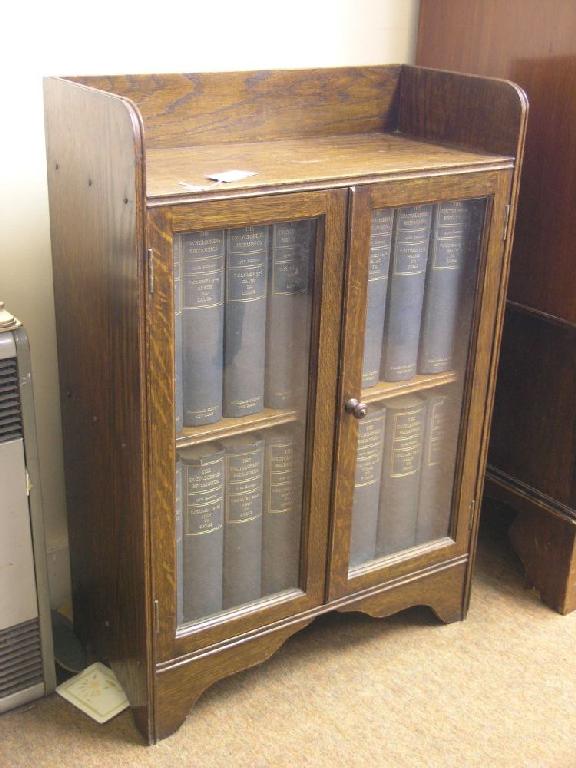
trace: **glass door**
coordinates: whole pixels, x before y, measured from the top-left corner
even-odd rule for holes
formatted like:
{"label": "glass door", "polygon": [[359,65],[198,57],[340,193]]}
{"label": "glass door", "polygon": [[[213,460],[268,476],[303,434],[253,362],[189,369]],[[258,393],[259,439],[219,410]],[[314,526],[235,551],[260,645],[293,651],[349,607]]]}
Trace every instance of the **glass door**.
{"label": "glass door", "polygon": [[[336,334],[343,267],[346,193],[316,192],[256,199],[192,204],[153,214],[159,228],[165,235],[155,271],[151,336],[161,344],[164,333],[172,342],[161,351],[162,365],[153,370],[153,399],[165,398],[154,411],[159,423],[152,428],[153,468],[158,507],[157,536],[162,543],[160,560],[156,564],[160,617],[166,629],[165,652],[166,657],[196,649],[322,603],[324,592],[330,473],[334,412],[317,404],[318,392],[336,391],[338,340]],[[172,428],[156,432],[154,428],[170,419]],[[333,358],[332,366],[318,365]]]}
{"label": "glass door", "polygon": [[509,175],[491,172],[463,177],[422,180],[360,188],[354,194],[348,273],[340,418],[339,429],[330,596],[338,597],[467,551],[477,469],[482,450],[482,427],[488,407],[488,362],[482,348],[492,340],[495,317],[494,286],[501,267],[502,224]]}

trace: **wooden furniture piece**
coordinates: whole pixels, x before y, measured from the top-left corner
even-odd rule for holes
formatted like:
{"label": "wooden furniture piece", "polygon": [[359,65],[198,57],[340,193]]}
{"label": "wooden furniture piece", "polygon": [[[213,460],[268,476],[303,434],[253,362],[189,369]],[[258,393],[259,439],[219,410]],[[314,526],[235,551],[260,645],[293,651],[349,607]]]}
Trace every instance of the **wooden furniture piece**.
{"label": "wooden furniture piece", "polygon": [[[265,660],[291,635],[328,610],[361,611],[380,618],[417,604],[428,605],[445,623],[464,618],[467,608],[506,284],[511,231],[506,225],[515,202],[514,170],[521,152],[527,108],[523,92],[511,83],[411,67],[385,66],[327,70],[47,79],[45,86],[49,192],[76,631],[115,671],[127,691],[138,727],[150,743],[175,731],[202,692],[215,681]],[[374,384],[362,389],[364,335],[399,341],[370,314],[381,310],[372,287],[389,276],[384,264],[393,251],[388,306],[391,317],[406,275],[423,280],[430,236],[432,262],[453,287],[442,320],[455,345],[439,370],[385,381],[376,363]],[[206,178],[232,170],[254,172],[219,183]],[[427,286],[422,316],[437,309]],[[273,390],[279,371],[290,382],[286,392]]]}
{"label": "wooden furniture piece", "polygon": [[509,78],[520,84],[529,96],[531,109],[511,271],[487,472],[486,495],[512,507],[518,513],[510,530],[510,538],[525,567],[528,578],[547,604],[564,614],[576,609],[576,386],[576,272],[574,265],[576,189],[576,5],[568,0],[551,1],[457,0],[422,0],[417,61],[423,65]]}

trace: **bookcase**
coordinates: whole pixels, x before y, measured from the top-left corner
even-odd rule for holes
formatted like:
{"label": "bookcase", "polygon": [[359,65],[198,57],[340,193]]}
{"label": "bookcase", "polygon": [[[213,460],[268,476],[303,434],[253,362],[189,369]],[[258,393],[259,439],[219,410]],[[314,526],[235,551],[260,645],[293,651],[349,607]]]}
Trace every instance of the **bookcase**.
{"label": "bookcase", "polygon": [[203,691],[217,680],[264,661],[293,634],[326,611],[360,611],[379,618],[414,605],[427,605],[445,623],[464,618],[467,609],[500,336],[517,185],[527,109],[524,92],[509,82],[404,66],[208,74],[51,78],[45,81],[47,156],[67,495],[76,631],[98,657],[110,663],[128,693],[137,725],[150,743],[175,731]]}

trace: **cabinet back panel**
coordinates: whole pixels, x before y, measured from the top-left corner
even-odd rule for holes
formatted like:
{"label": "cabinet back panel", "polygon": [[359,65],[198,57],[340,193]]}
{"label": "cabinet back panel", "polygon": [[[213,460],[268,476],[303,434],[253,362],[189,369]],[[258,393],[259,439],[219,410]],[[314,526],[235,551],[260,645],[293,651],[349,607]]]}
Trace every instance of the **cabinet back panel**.
{"label": "cabinet back panel", "polygon": [[356,68],[339,68],[324,70],[293,70],[195,74],[165,74],[70,78],[77,82],[126,97],[136,104],[143,117],[147,147],[175,147],[228,142],[253,142],[274,138],[382,131],[393,128],[395,120],[399,66],[375,66]]}

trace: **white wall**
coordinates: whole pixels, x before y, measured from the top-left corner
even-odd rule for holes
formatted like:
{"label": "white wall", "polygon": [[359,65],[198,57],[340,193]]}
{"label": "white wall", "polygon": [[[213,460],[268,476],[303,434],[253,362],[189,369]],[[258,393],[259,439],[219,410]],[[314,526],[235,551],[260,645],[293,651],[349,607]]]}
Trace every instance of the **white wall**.
{"label": "white wall", "polygon": [[4,10],[0,78],[3,114],[0,124],[0,298],[25,323],[31,340],[43,490],[54,606],[60,603],[68,592],[65,508],[63,483],[48,214],[43,127],[42,76],[51,75],[215,71],[274,68],[300,68],[411,62],[414,57],[418,0],[292,0],[283,4],[266,0],[239,0],[204,2],[164,0],[155,4],[104,0],[88,3],[57,1],[40,4],[12,4]]}

